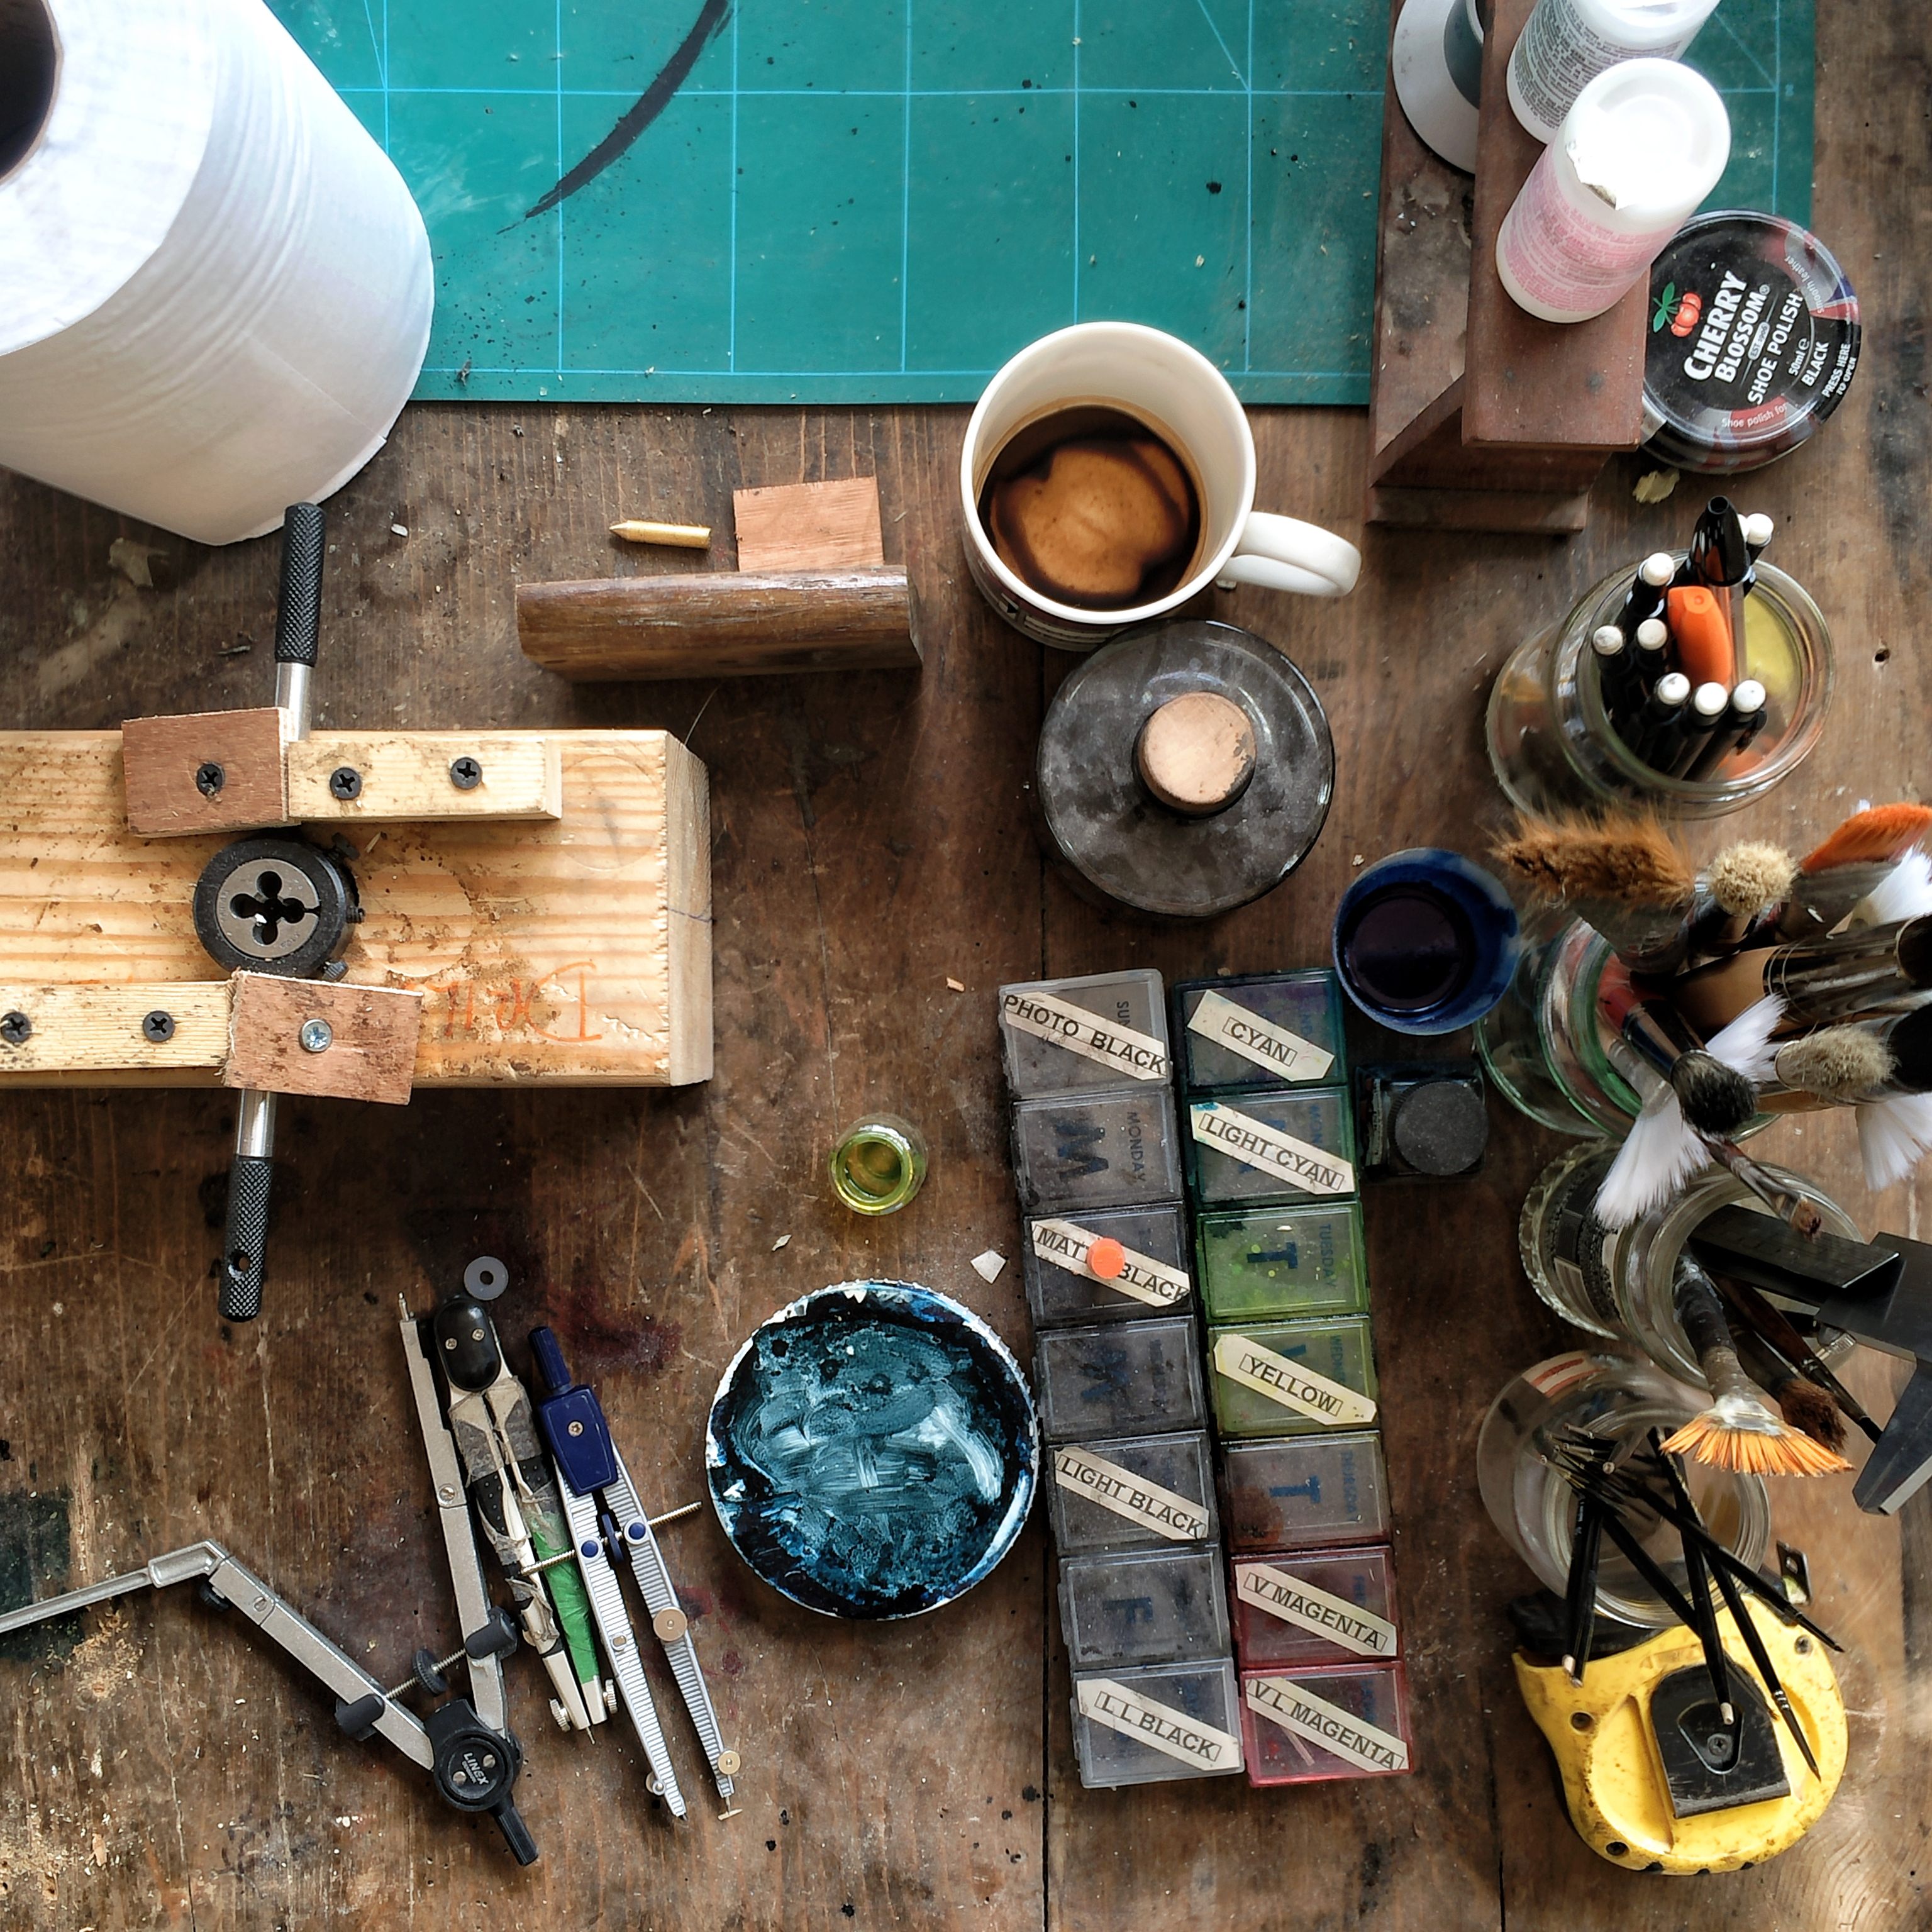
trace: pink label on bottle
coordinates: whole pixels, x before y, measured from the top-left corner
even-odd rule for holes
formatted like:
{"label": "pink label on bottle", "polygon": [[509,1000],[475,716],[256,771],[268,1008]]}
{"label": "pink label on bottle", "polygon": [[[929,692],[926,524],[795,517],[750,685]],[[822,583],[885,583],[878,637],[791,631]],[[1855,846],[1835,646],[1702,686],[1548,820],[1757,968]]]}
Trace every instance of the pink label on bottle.
{"label": "pink label on bottle", "polygon": [[1624,234],[1592,222],[1566,199],[1558,182],[1553,148],[1544,150],[1505,220],[1499,237],[1498,252],[1522,291],[1550,308],[1599,314],[1636,282],[1674,232],[1675,227],[1642,234]]}

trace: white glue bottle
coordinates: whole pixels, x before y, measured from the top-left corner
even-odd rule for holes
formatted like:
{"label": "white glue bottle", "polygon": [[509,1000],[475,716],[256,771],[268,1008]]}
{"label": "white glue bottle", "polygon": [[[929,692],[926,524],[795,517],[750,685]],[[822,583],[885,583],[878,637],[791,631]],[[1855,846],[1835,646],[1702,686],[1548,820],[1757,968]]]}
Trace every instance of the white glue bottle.
{"label": "white glue bottle", "polygon": [[1714,188],[1729,160],[1729,118],[1717,92],[1702,75],[1675,61],[1643,58],[1618,64],[1586,85],[1538,161],[1500,227],[1496,260],[1503,286],[1522,308],[1544,320],[1564,323],[1589,319],[1610,309],[1646,273],[1653,259]]}
{"label": "white glue bottle", "polygon": [[1513,110],[1522,126],[1540,141],[1549,142],[1586,84],[1613,64],[1640,58],[1678,59],[1711,14],[1718,0],[1538,0],[1512,52],[1507,70],[1508,93]]}

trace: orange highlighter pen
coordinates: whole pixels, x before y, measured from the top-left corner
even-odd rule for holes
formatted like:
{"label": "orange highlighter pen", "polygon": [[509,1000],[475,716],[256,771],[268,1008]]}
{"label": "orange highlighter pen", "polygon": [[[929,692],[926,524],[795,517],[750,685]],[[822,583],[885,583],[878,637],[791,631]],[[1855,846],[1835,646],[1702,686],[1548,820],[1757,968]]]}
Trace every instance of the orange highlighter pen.
{"label": "orange highlighter pen", "polygon": [[1736,646],[1731,634],[1729,614],[1718,592],[1706,586],[1694,584],[1672,587],[1667,593],[1666,620],[1670,634],[1677,666],[1695,686],[1702,682],[1717,682],[1729,690],[1737,678]]}

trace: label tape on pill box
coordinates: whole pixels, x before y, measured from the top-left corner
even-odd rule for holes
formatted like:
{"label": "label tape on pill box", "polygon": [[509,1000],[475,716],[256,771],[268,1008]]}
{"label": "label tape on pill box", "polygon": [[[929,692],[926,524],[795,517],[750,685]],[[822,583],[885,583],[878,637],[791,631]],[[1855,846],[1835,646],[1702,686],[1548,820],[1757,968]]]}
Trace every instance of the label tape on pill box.
{"label": "label tape on pill box", "polygon": [[1254,1064],[1279,1072],[1288,1080],[1300,1082],[1320,1081],[1334,1064],[1334,1055],[1276,1023],[1251,1012],[1211,989],[1204,994],[1187,1021],[1189,1030]]}
{"label": "label tape on pill box", "polygon": [[1003,999],[1003,1013],[1007,1023],[1026,1033],[1058,1046],[1142,1082],[1166,1081],[1170,1071],[1168,1054],[1159,1040],[1043,993],[1010,992]]}
{"label": "label tape on pill box", "polygon": [[1409,1767],[1408,1746],[1401,1737],[1366,1724],[1346,1710],[1314,1694],[1293,1679],[1271,1676],[1248,1679],[1244,1684],[1244,1699],[1252,1709],[1360,1768],[1376,1772],[1403,1772]]}
{"label": "label tape on pill box", "polygon": [[1076,1702],[1081,1713],[1092,1721],[1204,1772],[1240,1768],[1241,1760],[1239,1738],[1137,1693],[1111,1678],[1079,1680],[1076,1685]]}
{"label": "label tape on pill box", "polygon": [[1279,1354],[1239,1333],[1219,1336],[1213,1349],[1214,1366],[1219,1372],[1281,1405],[1334,1427],[1358,1427],[1374,1419],[1378,1408],[1374,1400]]}
{"label": "label tape on pill box", "polygon": [[1239,1599],[1277,1618],[1321,1635],[1358,1654],[1372,1657],[1394,1656],[1398,1647],[1398,1634],[1393,1623],[1344,1599],[1264,1563],[1240,1567],[1237,1572],[1237,1594]]}
{"label": "label tape on pill box", "polygon": [[1150,1306],[1172,1306],[1192,1291],[1189,1274],[1136,1251],[1124,1248],[1124,1264],[1119,1274],[1110,1279],[1096,1275],[1087,1264],[1087,1253],[1098,1236],[1070,1221],[1046,1219],[1034,1223],[1031,1239],[1036,1257]]}
{"label": "label tape on pill box", "polygon": [[1186,1497],[1133,1474],[1083,1448],[1065,1445],[1055,1450],[1055,1473],[1060,1484],[1102,1508],[1173,1541],[1201,1541],[1207,1538],[1209,1519],[1204,1507]]}
{"label": "label tape on pill box", "polygon": [[1340,1195],[1354,1192],[1356,1184],[1352,1166],[1269,1124],[1210,1101],[1192,1103],[1189,1110],[1192,1138],[1256,1170],[1284,1178],[1303,1191],[1318,1195]]}

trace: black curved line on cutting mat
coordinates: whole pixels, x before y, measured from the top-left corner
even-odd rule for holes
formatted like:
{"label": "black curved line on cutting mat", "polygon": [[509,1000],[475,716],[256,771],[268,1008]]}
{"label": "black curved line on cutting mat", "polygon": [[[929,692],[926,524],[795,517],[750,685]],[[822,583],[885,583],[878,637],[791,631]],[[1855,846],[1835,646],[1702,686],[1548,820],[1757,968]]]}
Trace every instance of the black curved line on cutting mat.
{"label": "black curved line on cutting mat", "polygon": [[546,212],[578,190],[621,158],[669,104],[704,50],[723,26],[730,12],[730,0],[706,0],[692,28],[652,83],[602,142],[526,212],[525,220]]}

